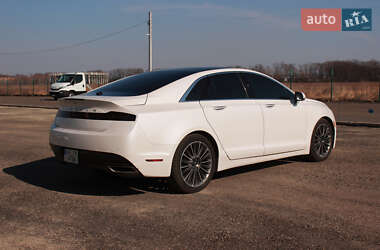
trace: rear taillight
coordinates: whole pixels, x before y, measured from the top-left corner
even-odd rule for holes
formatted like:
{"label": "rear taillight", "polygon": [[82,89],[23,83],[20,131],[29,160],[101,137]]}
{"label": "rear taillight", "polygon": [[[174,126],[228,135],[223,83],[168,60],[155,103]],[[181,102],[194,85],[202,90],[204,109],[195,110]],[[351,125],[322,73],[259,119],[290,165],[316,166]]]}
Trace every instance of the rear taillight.
{"label": "rear taillight", "polygon": [[123,121],[135,121],[136,119],[136,115],[122,112],[118,112],[112,111],[105,113],[101,113],[81,112],[65,111],[59,110],[57,114],[57,117],[66,118],[81,119],[96,120],[102,120]]}

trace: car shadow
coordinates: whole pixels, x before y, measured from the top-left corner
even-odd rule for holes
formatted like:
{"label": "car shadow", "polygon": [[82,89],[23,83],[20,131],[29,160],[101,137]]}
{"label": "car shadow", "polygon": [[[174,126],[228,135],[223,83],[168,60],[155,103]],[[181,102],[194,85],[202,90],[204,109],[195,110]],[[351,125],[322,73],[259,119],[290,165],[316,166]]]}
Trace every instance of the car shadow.
{"label": "car shadow", "polygon": [[24,182],[50,190],[67,193],[86,195],[111,196],[115,196],[139,194],[143,193],[142,191],[136,190],[129,185],[128,180],[123,179],[90,169],[84,168],[78,168],[72,167],[59,163],[52,157],[51,157],[16,166],[10,167],[3,169],[4,173],[11,175]]}
{"label": "car shadow", "polygon": [[[118,196],[142,194],[146,192],[151,192],[171,194],[176,194],[169,188],[168,179],[150,178],[128,179],[112,175],[95,170],[87,168],[74,167],[59,163],[52,157],[2,169],[6,174],[11,175],[20,180],[26,183],[44,188],[49,190],[66,193],[85,195],[104,196]],[[290,163],[294,161],[299,161],[299,159],[290,159],[272,161],[244,166],[222,171],[215,174],[214,178],[224,178],[230,176],[277,166]]]}

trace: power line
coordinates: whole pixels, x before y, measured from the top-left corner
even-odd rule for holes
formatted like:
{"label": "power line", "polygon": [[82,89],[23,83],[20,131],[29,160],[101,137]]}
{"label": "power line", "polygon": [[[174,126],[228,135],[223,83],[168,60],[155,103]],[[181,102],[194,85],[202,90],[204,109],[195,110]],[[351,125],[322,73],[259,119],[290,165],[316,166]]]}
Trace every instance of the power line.
{"label": "power line", "polygon": [[83,45],[92,43],[101,40],[114,36],[119,34],[137,27],[141,25],[146,24],[146,21],[139,23],[122,29],[117,31],[112,32],[98,37],[88,40],[67,45],[53,48],[46,49],[32,50],[24,51],[4,52],[0,52],[0,55],[25,55],[43,53],[56,51],[68,49],[81,46]]}
{"label": "power line", "polygon": [[148,21],[148,25],[149,35],[148,33],[149,39],[149,59],[148,70],[151,71],[152,71],[152,13],[153,12],[149,11],[149,16],[148,14],[149,19]]}

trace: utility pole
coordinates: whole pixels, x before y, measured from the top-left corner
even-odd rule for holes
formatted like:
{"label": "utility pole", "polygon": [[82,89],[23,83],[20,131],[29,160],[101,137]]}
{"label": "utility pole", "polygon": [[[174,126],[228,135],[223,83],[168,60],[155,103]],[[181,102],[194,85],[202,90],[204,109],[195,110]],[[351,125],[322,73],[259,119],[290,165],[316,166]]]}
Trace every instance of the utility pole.
{"label": "utility pole", "polygon": [[333,100],[333,81],[334,73],[334,69],[332,66],[330,73],[330,102],[334,101]]}
{"label": "utility pole", "polygon": [[149,32],[148,36],[149,42],[149,71],[152,71],[152,13],[153,12],[149,11],[149,15],[148,26]]}

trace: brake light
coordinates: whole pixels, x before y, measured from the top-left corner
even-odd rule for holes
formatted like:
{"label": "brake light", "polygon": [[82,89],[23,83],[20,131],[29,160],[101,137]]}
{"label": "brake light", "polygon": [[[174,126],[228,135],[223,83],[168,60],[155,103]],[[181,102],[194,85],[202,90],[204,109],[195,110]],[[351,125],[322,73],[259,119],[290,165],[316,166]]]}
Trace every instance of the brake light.
{"label": "brake light", "polygon": [[101,113],[81,112],[65,111],[59,110],[57,114],[57,117],[68,118],[79,119],[98,120],[102,120],[123,121],[135,121],[136,119],[136,115],[122,112],[117,112],[113,111],[105,113]]}

